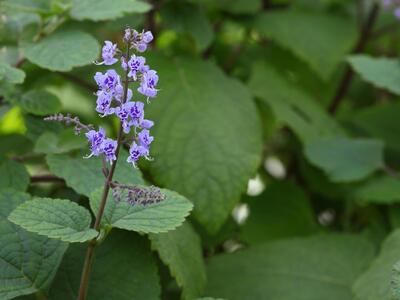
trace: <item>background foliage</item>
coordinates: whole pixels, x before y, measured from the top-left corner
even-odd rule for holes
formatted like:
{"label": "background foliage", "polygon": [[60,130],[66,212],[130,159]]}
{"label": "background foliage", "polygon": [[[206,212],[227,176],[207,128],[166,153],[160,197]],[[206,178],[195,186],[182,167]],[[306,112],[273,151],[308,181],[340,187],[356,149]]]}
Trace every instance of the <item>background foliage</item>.
{"label": "background foliage", "polygon": [[[85,140],[59,124],[43,122],[43,116],[59,112],[72,113],[87,123],[100,124],[115,135],[117,128],[116,122],[99,118],[94,110],[94,73],[102,68],[91,63],[98,58],[102,40],[118,41],[125,26],[152,31],[155,37],[148,59],[159,73],[159,97],[145,110],[156,123],[153,130],[155,138],[152,154],[154,161],[141,163],[139,170],[119,162],[114,179],[125,184],[153,184],[166,189],[167,201],[151,209],[143,210],[110,200],[106,208],[104,226],[113,232],[96,252],[88,296],[90,300],[178,299],[381,300],[400,299],[400,228],[400,141],[400,78],[398,22],[392,11],[371,0],[165,0],[144,2],[136,0],[0,0],[0,299],[76,299],[86,244],[82,243],[98,235],[90,226],[92,219],[87,208],[96,211],[103,182],[100,160],[81,158],[88,152]],[[54,210],[49,212],[45,203],[52,203]]]}

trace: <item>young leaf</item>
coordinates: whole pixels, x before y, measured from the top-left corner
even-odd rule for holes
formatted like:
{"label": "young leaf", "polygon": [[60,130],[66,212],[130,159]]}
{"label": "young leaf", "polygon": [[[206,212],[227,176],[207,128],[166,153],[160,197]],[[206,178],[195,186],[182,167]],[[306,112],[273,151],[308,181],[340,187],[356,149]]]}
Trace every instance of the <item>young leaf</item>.
{"label": "young leaf", "polygon": [[158,121],[153,130],[155,138],[151,154],[156,158],[150,165],[150,170],[158,184],[177,191],[195,203],[194,216],[211,232],[215,232],[224,222],[246,188],[247,181],[255,171],[260,161],[261,149],[261,125],[256,108],[247,89],[237,81],[229,78],[211,63],[187,59],[178,59],[174,60],[157,57],[150,63],[157,66],[162,80],[160,84],[161,91],[156,101],[145,109],[150,118]]}
{"label": "young leaf", "polygon": [[16,190],[24,191],[28,187],[29,181],[29,175],[24,165],[20,163],[10,160],[5,160],[2,162],[0,162],[0,189],[8,188],[12,188]]}
{"label": "young leaf", "polygon": [[342,137],[324,137],[311,140],[305,145],[304,154],[311,163],[320,168],[327,174],[332,181],[337,182],[353,181],[362,179],[369,175],[384,165],[383,158],[383,144],[381,141],[372,139],[354,139]]}
{"label": "young leaf", "polygon": [[172,275],[176,280],[178,284],[183,290],[183,299],[193,299],[201,295],[206,283],[206,279],[205,268],[202,255],[202,250],[200,238],[189,223],[186,222],[176,229],[167,233],[157,234],[150,234],[149,237],[151,241],[152,248],[157,251],[161,259],[169,268]]}
{"label": "young leaf", "polygon": [[400,202],[400,180],[396,178],[390,177],[385,175],[383,176],[375,177],[361,183],[356,187],[353,190],[351,197],[355,199],[358,203],[363,204],[373,203],[382,204],[387,204],[396,203]]}
{"label": "young leaf", "polygon": [[13,224],[7,220],[8,214],[18,206],[29,199],[29,195],[10,189],[3,189],[0,193],[0,299],[12,299],[21,295],[31,294],[48,287],[52,280],[61,261],[63,254],[67,248],[67,244],[58,240],[54,240],[28,232],[20,227]]}
{"label": "young leaf", "polygon": [[28,43],[23,45],[25,56],[33,63],[38,65],[43,68],[49,69],[53,71],[70,71],[72,68],[92,63],[98,57],[100,48],[96,39],[87,33],[75,30],[65,31],[57,32],[36,43]]}
{"label": "young leaf", "polygon": [[27,201],[16,208],[7,219],[28,231],[37,233],[51,238],[55,238],[67,242],[84,242],[92,239],[96,237],[98,233],[96,230],[90,228],[91,220],[91,216],[88,210],[72,201],[66,200],[46,198],[36,198],[30,201]]}
{"label": "young leaf", "polygon": [[57,96],[44,90],[32,90],[22,95],[23,96],[19,98],[17,98],[16,103],[25,111],[32,114],[42,116],[56,113],[60,111],[61,107],[61,103]]}
{"label": "young leaf", "polygon": [[7,64],[1,63],[0,64],[0,80],[11,83],[16,84],[20,84],[24,82],[25,76],[25,72],[19,69],[13,67]]}
{"label": "young leaf", "polygon": [[400,87],[398,83],[400,80],[400,62],[398,59],[386,58],[383,57],[379,58],[375,58],[364,55],[351,55],[348,60],[353,69],[366,81],[372,84],[377,87],[386,89],[400,96]]}
{"label": "young leaf", "polygon": [[215,256],[208,261],[208,285],[206,289],[206,294],[216,297],[221,297],[232,300],[253,299],[306,300],[353,300],[351,286],[360,273],[366,269],[373,255],[373,247],[365,239],[356,236],[346,235],[319,235],[307,238],[297,238],[266,243],[231,254],[226,254]]}
{"label": "young leaf", "polygon": [[[131,205],[124,201],[116,201],[113,197],[110,192],[107,201],[104,213],[103,220],[104,224],[113,227],[146,233],[155,233],[166,232],[174,229],[183,223],[185,219],[189,214],[193,206],[187,199],[175,192],[163,189],[161,191],[167,198],[159,203],[143,205],[139,204]],[[102,193],[102,189],[98,189],[90,195],[90,204],[94,214],[98,211]]]}
{"label": "young leaf", "polygon": [[[131,232],[114,230],[95,252],[88,290],[87,300],[159,300],[161,291],[155,261],[145,237],[141,237]],[[81,244],[74,244],[69,247],[49,292],[49,300],[66,300],[77,299],[77,292],[79,288],[80,276],[87,247],[87,245]]]}

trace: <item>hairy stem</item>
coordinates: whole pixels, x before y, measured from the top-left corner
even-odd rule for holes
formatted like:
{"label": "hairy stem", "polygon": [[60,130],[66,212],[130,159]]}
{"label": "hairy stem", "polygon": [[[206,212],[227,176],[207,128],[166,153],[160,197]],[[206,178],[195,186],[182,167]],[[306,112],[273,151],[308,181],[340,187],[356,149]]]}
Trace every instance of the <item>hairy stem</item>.
{"label": "hairy stem", "polygon": [[[117,140],[117,147],[115,153],[116,158],[113,162],[104,183],[104,187],[100,204],[93,227],[95,230],[99,231],[107,199],[115,170],[119,155],[120,148],[122,143],[123,133],[122,122],[120,122]],[[85,259],[81,277],[80,286],[78,294],[78,300],[85,300],[86,298],[89,281],[90,274],[94,251],[97,245],[96,239],[92,239],[89,243]],[[124,93],[123,102],[122,104],[126,102],[128,89],[128,75],[129,71],[127,67],[125,74]],[[129,58],[129,45],[127,45],[126,57]]]}

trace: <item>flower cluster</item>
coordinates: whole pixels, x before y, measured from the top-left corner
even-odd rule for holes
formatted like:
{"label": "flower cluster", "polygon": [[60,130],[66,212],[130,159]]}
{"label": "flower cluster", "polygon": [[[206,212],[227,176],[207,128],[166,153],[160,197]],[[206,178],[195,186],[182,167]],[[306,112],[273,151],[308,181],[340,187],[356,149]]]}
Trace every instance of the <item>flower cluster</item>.
{"label": "flower cluster", "polygon": [[393,12],[393,13],[397,19],[400,19],[400,0],[383,0],[382,2],[384,7],[388,9],[394,9]]}
{"label": "flower cluster", "polygon": [[[96,106],[96,110],[102,117],[110,115],[115,115],[120,119],[122,128],[124,133],[128,134],[133,131],[133,141],[130,147],[129,155],[127,162],[131,163],[135,166],[140,157],[149,159],[150,155],[149,153],[150,145],[154,139],[150,134],[149,129],[154,125],[153,121],[145,119],[144,112],[144,103],[140,101],[131,101],[133,97],[133,91],[128,85],[138,83],[137,91],[146,97],[148,104],[150,98],[155,98],[158,92],[156,87],[158,80],[157,72],[153,70],[146,64],[146,60],[143,56],[139,56],[134,54],[130,55],[131,50],[139,52],[144,52],[147,48],[149,43],[153,40],[153,36],[150,31],[140,33],[127,27],[123,39],[126,45],[126,53],[124,54],[118,49],[117,45],[107,40],[102,49],[102,61],[95,63],[110,66],[120,61],[122,69],[126,72],[123,81],[115,69],[109,69],[105,73],[97,72],[94,77],[98,86]],[[90,144],[91,154],[87,157],[94,156],[104,155],[105,159],[110,163],[116,159],[117,141],[107,138],[103,127],[97,131],[92,129],[85,134]]]}

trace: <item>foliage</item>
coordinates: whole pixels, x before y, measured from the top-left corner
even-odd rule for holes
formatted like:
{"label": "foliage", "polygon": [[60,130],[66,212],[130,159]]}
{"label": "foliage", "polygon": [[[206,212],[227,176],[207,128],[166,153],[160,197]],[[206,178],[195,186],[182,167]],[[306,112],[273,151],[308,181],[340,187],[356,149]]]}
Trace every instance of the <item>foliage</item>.
{"label": "foliage", "polygon": [[[400,105],[397,101],[400,93],[399,37],[396,30],[400,25],[400,3],[395,0],[199,0],[1,0],[0,8],[0,299],[99,300],[172,299],[197,300],[250,299],[309,300],[330,299],[385,300],[400,299]],[[117,83],[108,86],[110,77]]]}

